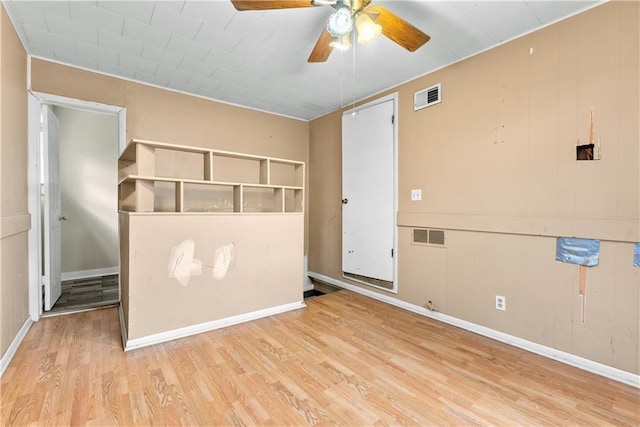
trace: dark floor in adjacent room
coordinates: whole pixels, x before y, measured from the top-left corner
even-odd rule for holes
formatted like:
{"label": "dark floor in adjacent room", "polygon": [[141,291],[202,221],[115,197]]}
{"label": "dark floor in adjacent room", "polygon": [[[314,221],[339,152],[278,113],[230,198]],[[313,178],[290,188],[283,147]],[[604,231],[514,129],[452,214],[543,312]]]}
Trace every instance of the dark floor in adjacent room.
{"label": "dark floor in adjacent room", "polygon": [[119,300],[118,279],[118,274],[105,276],[64,281],[62,283],[62,293],[60,297],[49,313],[56,313],[94,308],[110,305],[117,304]]}

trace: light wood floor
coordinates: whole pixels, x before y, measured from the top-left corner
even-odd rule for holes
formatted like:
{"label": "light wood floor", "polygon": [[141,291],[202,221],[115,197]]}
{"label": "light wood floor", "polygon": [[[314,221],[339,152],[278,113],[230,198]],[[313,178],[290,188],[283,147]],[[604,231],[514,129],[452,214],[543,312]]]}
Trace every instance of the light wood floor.
{"label": "light wood floor", "polygon": [[635,389],[346,291],[308,299],[308,308],[126,353],[122,352],[117,311],[112,308],[48,318],[34,324],[1,381],[0,425],[130,425],[134,424],[197,425],[468,425],[640,425],[640,391]]}

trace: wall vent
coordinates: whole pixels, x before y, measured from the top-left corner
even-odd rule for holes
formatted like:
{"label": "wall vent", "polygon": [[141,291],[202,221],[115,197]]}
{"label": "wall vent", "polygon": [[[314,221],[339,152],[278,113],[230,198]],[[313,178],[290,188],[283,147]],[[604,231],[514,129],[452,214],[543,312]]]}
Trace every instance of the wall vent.
{"label": "wall vent", "polygon": [[412,243],[422,245],[437,246],[444,247],[446,240],[445,231],[437,229],[414,228],[412,232]]}
{"label": "wall vent", "polygon": [[414,93],[414,110],[418,110],[441,102],[441,85],[439,82],[438,84]]}
{"label": "wall vent", "polygon": [[428,230],[426,229],[413,229],[413,243],[424,244],[430,243],[428,241]]}

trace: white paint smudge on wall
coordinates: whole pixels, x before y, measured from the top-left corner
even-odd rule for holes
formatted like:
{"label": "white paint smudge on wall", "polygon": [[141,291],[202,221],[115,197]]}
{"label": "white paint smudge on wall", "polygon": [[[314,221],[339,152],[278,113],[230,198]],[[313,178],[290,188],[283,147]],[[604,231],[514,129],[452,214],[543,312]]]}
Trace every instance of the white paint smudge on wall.
{"label": "white paint smudge on wall", "polygon": [[221,280],[226,276],[227,272],[235,268],[236,252],[236,247],[233,242],[228,244],[217,249],[215,253],[214,259],[214,263],[212,272],[212,276],[216,279]]}
{"label": "white paint smudge on wall", "polygon": [[195,247],[195,242],[191,239],[187,239],[171,249],[171,253],[169,259],[168,269],[169,277],[177,280],[184,287],[188,286],[191,276],[202,275],[202,262],[198,259],[194,259]]}

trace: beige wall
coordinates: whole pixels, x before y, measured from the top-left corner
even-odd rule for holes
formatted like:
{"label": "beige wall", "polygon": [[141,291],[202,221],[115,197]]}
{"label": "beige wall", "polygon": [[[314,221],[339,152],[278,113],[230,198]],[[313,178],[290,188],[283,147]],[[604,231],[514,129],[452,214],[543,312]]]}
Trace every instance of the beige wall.
{"label": "beige wall", "polygon": [[98,74],[34,58],[32,62],[32,90],[79,99],[127,107],[127,139],[136,138],[226,150],[306,161],[308,142],[308,123],[302,121],[185,95]]}
{"label": "beige wall", "polygon": [[198,98],[102,75],[38,59],[32,59],[31,84],[33,90],[78,99],[126,107],[126,121],[127,141],[136,138],[217,149],[303,161],[307,162],[308,154],[309,126],[307,122]]}
{"label": "beige wall", "polygon": [[118,122],[116,116],[66,108],[54,107],[54,112],[60,121],[60,181],[62,214],[68,219],[62,222],[62,273],[114,268],[118,268],[119,249],[118,234],[117,194]]}
{"label": "beige wall", "polygon": [[[121,213],[121,222],[126,239],[122,241],[122,296],[128,339],[133,340],[156,334],[277,307],[302,301],[301,280],[302,276],[303,214],[222,214],[206,215],[196,214],[170,215]],[[233,244],[228,271],[220,270],[218,251],[229,244]]]}
{"label": "beige wall", "polygon": [[30,223],[27,204],[27,107],[26,84],[26,54],[2,5],[0,9],[0,354],[3,355],[28,317],[27,231]]}
{"label": "beige wall", "polygon": [[[639,6],[638,2],[609,3],[398,87],[399,105],[399,196],[398,299],[422,306],[430,299],[444,313],[631,372],[640,374],[638,341],[640,293],[639,269],[632,266],[633,242],[639,240],[639,148],[638,39]],[[340,112],[310,122],[310,228],[309,269],[341,280],[341,161]],[[572,236],[602,239],[600,264],[588,270],[586,320],[581,322],[577,266],[555,261],[555,236]],[[590,107],[595,113],[595,135],[602,143],[602,160],[582,163],[575,160],[575,140],[588,141]],[[412,226],[447,228],[447,248],[416,246],[410,243]],[[415,112],[413,108],[413,92],[442,82],[443,103]],[[505,313],[494,309],[496,293],[508,299]],[[412,187],[424,190],[422,202],[409,201]]]}

